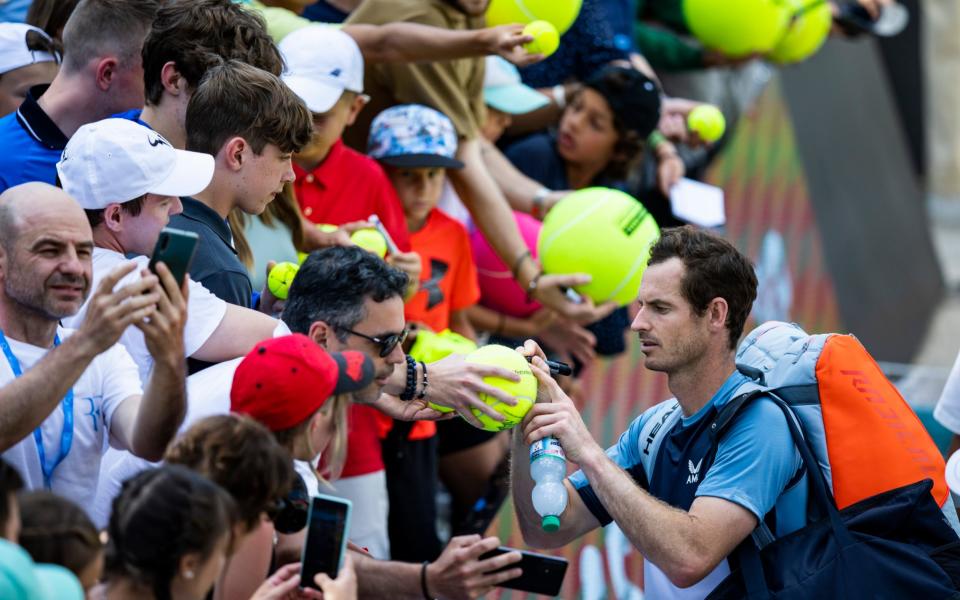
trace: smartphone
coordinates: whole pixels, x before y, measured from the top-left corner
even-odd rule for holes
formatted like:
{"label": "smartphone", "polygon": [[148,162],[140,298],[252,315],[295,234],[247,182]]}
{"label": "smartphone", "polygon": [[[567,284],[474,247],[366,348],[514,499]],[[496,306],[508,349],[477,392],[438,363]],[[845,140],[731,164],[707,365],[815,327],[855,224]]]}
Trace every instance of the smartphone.
{"label": "smartphone", "polygon": [[149,264],[150,271],[156,273],[155,264],[162,261],[170,270],[178,285],[182,286],[185,277],[189,270],[199,242],[197,233],[170,228],[164,228],[160,233],[152,254]]}
{"label": "smartphone", "polygon": [[322,494],[311,498],[307,522],[307,532],[302,551],[300,587],[319,589],[314,580],[315,575],[322,572],[333,578],[337,578],[346,551],[352,503],[348,500]]}
{"label": "smartphone", "polygon": [[377,214],[373,214],[367,219],[384,238],[388,248],[388,252],[392,255],[399,253],[399,249],[380,219]]}
{"label": "smartphone", "polygon": [[481,556],[482,560],[506,553],[516,551],[521,553],[522,557],[521,561],[502,568],[493,572],[498,572],[518,567],[522,569],[522,574],[518,577],[501,583],[497,586],[531,593],[552,596],[559,595],[563,581],[569,562],[564,558],[541,554],[501,546]]}

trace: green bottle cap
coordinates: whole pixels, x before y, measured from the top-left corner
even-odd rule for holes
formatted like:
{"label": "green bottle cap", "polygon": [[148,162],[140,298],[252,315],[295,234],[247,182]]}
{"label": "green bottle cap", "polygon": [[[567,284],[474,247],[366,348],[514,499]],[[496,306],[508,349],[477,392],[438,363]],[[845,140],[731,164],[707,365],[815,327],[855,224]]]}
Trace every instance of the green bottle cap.
{"label": "green bottle cap", "polygon": [[542,518],[542,529],[547,532],[555,532],[559,529],[560,525],[560,520],[558,516],[552,515],[547,515]]}

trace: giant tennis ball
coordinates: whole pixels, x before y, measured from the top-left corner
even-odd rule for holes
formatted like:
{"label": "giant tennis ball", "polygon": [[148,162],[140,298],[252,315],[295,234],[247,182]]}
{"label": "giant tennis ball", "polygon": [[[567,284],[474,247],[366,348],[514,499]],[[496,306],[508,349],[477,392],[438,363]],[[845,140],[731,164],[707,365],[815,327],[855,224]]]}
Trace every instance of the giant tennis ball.
{"label": "giant tennis ball", "polygon": [[298,265],[291,262],[282,262],[277,264],[270,270],[267,280],[268,288],[272,295],[281,301],[287,299],[290,287],[299,269]]}
{"label": "giant tennis ball", "polygon": [[354,231],[350,238],[353,243],[373,253],[382,258],[387,254],[387,244],[385,239],[381,233],[373,228],[365,228]]}
{"label": "giant tennis ball", "polygon": [[725,119],[721,111],[716,106],[705,104],[697,107],[690,111],[687,118],[688,128],[692,131],[697,133],[701,139],[707,142],[715,142],[721,138],[725,130]]}
{"label": "giant tennis ball", "polygon": [[780,40],[785,32],[791,15],[789,4],[780,0],[683,0],[683,12],[685,21],[693,35],[705,46],[733,57],[740,57],[755,53],[765,53],[770,51]]}
{"label": "giant tennis ball", "polygon": [[539,20],[547,21],[554,26],[560,35],[564,34],[575,21],[580,12],[582,0],[491,0],[486,16],[487,26],[494,26],[520,23],[527,24]]}
{"label": "giant tennis ball", "polygon": [[638,292],[641,279],[649,257],[649,247],[659,236],[659,228],[654,219],[641,203],[626,193],[617,190],[595,187],[576,191],[558,202],[545,218],[538,245],[540,260],[546,274],[585,273],[593,276],[590,283],[575,287],[576,291],[598,303],[612,300],[623,306],[634,300]]}
{"label": "giant tennis ball", "polygon": [[551,23],[541,20],[537,20],[527,25],[523,30],[523,34],[532,36],[534,40],[524,46],[525,50],[532,54],[541,54],[547,57],[553,54],[559,48],[559,34],[556,29]]}
{"label": "giant tennis ball", "polygon": [[517,400],[517,404],[513,406],[505,404],[486,394],[479,394],[480,398],[504,416],[504,421],[500,422],[493,419],[476,409],[472,412],[484,425],[483,429],[496,432],[512,428],[521,422],[536,400],[538,382],[524,356],[512,349],[502,345],[486,345],[466,356],[467,362],[499,366],[513,371],[520,376],[520,382],[515,382],[497,377],[485,377],[484,382],[511,394]]}
{"label": "giant tennis ball", "polygon": [[[475,229],[470,235],[471,247],[477,270],[478,282],[481,293],[480,304],[505,315],[521,318],[527,318],[542,307],[537,301],[528,301],[526,293],[515,280],[510,267],[502,261],[479,229]],[[537,241],[542,225],[540,221],[525,213],[515,212],[513,214],[523,239],[533,258],[537,257]]]}
{"label": "giant tennis ball", "polygon": [[802,61],[811,56],[822,46],[829,34],[832,24],[832,16],[829,3],[818,0],[787,0],[788,4],[792,7],[791,20],[787,30],[781,39],[767,55],[768,60],[781,64],[788,64]]}

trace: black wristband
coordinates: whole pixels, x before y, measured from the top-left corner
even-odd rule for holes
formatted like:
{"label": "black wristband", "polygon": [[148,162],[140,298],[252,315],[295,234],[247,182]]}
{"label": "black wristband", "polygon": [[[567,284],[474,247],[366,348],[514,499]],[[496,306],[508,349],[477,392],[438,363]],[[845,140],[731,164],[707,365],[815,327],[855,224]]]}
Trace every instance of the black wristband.
{"label": "black wristband", "polygon": [[408,353],[405,357],[407,365],[407,376],[404,390],[400,395],[400,399],[404,401],[409,401],[413,399],[416,391],[416,361]]}
{"label": "black wristband", "polygon": [[427,584],[427,568],[430,563],[427,561],[423,561],[420,576],[422,592],[423,596],[425,600],[433,600],[428,591]]}
{"label": "black wristband", "polygon": [[423,386],[418,395],[417,396],[418,399],[422,399],[426,396],[428,384],[427,369],[426,365],[422,360],[419,364],[421,365],[423,372]]}

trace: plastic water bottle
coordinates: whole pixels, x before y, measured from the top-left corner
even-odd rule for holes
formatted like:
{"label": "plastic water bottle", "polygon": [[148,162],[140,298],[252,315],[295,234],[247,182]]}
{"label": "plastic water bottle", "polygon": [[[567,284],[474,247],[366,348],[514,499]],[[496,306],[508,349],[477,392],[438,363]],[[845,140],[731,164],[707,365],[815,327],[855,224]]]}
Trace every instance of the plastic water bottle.
{"label": "plastic water bottle", "polygon": [[530,447],[530,471],[535,484],[532,494],[532,502],[536,511],[542,518],[541,524],[544,531],[549,532],[556,532],[560,526],[560,516],[566,508],[568,499],[567,491],[563,483],[566,473],[566,462],[565,455],[559,441],[552,437],[547,437],[533,443]]}

